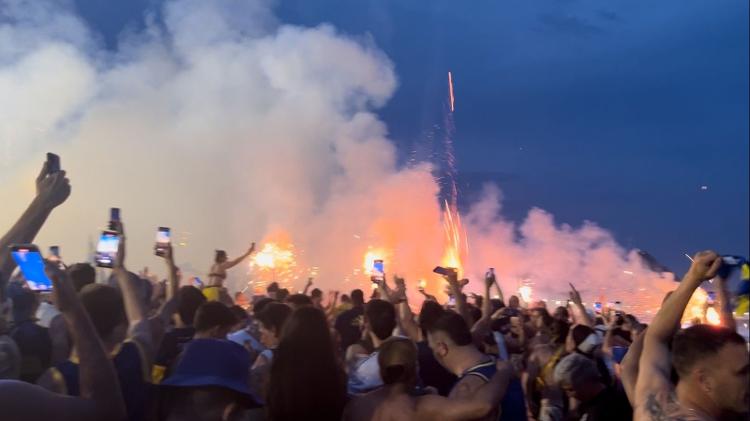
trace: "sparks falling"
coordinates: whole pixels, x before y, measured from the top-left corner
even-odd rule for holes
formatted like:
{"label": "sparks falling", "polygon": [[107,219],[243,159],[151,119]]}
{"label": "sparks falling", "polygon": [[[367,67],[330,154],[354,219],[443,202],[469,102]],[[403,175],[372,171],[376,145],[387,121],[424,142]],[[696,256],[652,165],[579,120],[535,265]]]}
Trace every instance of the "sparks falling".
{"label": "sparks falling", "polygon": [[454,90],[452,76],[452,74],[449,70],[448,74],[449,94],[450,108],[451,112],[455,112],[455,103]]}
{"label": "sparks falling", "polygon": [[463,273],[463,263],[468,253],[468,239],[465,231],[462,225],[460,216],[457,210],[449,204],[447,199],[444,204],[443,219],[443,225],[445,237],[445,251],[442,261],[442,265],[446,267],[452,267],[458,269],[459,275]]}
{"label": "sparks falling", "polygon": [[300,272],[297,263],[293,244],[280,244],[269,242],[264,244],[263,248],[254,255],[250,261],[251,276],[255,287],[260,287],[268,284],[272,282],[277,282],[283,287],[292,286],[300,277]]}

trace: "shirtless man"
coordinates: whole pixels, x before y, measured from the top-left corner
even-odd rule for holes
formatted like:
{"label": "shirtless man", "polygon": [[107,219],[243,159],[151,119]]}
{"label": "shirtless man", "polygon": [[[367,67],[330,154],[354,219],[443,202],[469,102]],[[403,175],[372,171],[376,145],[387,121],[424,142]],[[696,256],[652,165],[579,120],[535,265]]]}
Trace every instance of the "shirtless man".
{"label": "shirtless man", "polygon": [[[722,264],[722,258],[712,251],[705,251],[697,254],[691,267],[674,292],[664,303],[646,331],[642,353],[639,365],[635,390],[635,420],[653,421],[672,420],[688,420],[703,421],[725,419],[748,412],[750,374],[750,369],[747,345],[742,337],[730,328],[705,325],[696,325],[678,332],[679,321],[691,296],[703,281],[714,278]],[[680,379],[676,387],[670,382],[670,370],[673,365]]]}
{"label": "shirtless man", "polygon": [[385,385],[381,388],[354,398],[346,408],[343,416],[343,420],[398,421],[468,420],[485,416],[498,406],[505,392],[512,371],[508,363],[499,363],[494,376],[471,395],[459,398],[447,398],[437,395],[412,396],[417,380],[417,348],[411,340],[399,337],[394,337],[385,341],[381,346],[378,357],[381,374]]}

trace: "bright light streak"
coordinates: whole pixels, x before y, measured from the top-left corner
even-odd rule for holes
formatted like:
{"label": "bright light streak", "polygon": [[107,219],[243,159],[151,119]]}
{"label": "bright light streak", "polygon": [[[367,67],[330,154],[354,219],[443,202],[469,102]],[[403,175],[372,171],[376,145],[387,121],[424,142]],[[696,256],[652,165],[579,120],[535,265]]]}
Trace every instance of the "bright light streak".
{"label": "bright light streak", "polygon": [[718,312],[713,307],[709,307],[706,312],[706,319],[709,324],[715,325],[719,325],[721,321]]}
{"label": "bright light streak", "polygon": [[518,292],[519,294],[523,300],[524,301],[528,303],[531,302],[532,292],[533,292],[531,287],[527,285],[526,285],[519,287]]}
{"label": "bright light streak", "polygon": [[451,112],[454,112],[455,108],[455,103],[454,90],[452,76],[452,74],[449,70],[448,75],[449,92],[450,100],[450,106]]}

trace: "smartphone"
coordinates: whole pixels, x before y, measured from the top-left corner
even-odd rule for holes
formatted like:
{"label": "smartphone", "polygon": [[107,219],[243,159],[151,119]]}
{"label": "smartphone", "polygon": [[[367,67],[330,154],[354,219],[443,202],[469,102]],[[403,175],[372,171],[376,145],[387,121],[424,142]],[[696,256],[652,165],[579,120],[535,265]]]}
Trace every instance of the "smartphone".
{"label": "smartphone", "polygon": [[116,231],[103,231],[97,244],[95,261],[96,260],[97,267],[112,268],[117,254],[120,239]]}
{"label": "smartphone", "polygon": [[456,269],[454,268],[447,268],[438,266],[433,269],[433,272],[444,276],[448,276],[451,274],[456,273]]}
{"label": "smartphone", "polygon": [[600,302],[595,302],[594,305],[594,309],[596,313],[600,313],[602,309],[602,303]]}
{"label": "smartphone", "polygon": [[47,152],[47,174],[53,174],[58,172],[61,170],[60,161],[60,157],[56,154]]}
{"label": "smartphone", "polygon": [[37,246],[32,244],[11,245],[11,253],[13,258],[19,267],[30,289],[36,291],[50,291],[52,288],[52,281],[46,276],[45,269],[45,264],[41,254]]}
{"label": "smartphone", "polygon": [[117,226],[116,222],[120,222],[120,208],[110,208],[110,215],[108,229],[112,231],[116,231],[117,227]]}
{"label": "smartphone", "polygon": [[381,280],[384,278],[385,271],[384,270],[384,263],[382,259],[378,259],[373,261],[373,278]]}
{"label": "smartphone", "polygon": [[155,254],[158,256],[165,256],[168,247],[170,243],[170,228],[166,227],[159,227],[156,235]]}
{"label": "smartphone", "polygon": [[57,258],[60,258],[60,250],[59,246],[51,246],[49,249],[49,254]]}
{"label": "smartphone", "polygon": [[455,307],[456,305],[456,301],[455,296],[451,295],[449,298],[448,302],[448,306],[451,307]]}

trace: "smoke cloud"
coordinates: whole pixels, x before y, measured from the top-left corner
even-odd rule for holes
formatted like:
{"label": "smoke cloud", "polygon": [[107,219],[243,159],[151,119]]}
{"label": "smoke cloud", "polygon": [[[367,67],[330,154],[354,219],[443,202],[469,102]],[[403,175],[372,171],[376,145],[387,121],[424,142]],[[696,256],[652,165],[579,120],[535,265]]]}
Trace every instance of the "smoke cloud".
{"label": "smoke cloud", "polygon": [[[243,253],[252,241],[275,240],[294,244],[299,277],[306,278],[308,269],[317,267],[317,286],[347,290],[368,285],[361,271],[368,247],[383,253],[387,273],[404,275],[412,286],[420,278],[428,278],[433,293],[443,287],[430,270],[439,263],[445,248],[438,191],[430,162],[398,166],[395,147],[377,113],[398,87],[393,65],[369,37],[344,35],[328,24],[310,28],[278,23],[268,2],[176,0],[166,4],[162,19],[148,18],[145,31],[123,33],[116,52],[108,51],[71,9],[56,2],[9,1],[0,6],[0,150],[0,195],[3,199],[2,219],[8,227],[33,196],[33,179],[46,151],[58,152],[73,184],[73,195],[53,216],[38,239],[40,245],[60,244],[66,261],[87,260],[90,246],[107,221],[107,208],[120,206],[128,235],[130,269],[151,266],[155,272],[164,272],[152,251],[156,226],[172,227],[178,262],[186,275],[206,276],[215,249],[226,249],[231,257]],[[577,228],[557,224],[549,213],[534,208],[519,226],[501,217],[501,195],[497,186],[488,186],[483,197],[464,217],[471,250],[464,269],[477,292],[487,266],[495,267],[507,295],[515,291],[523,280],[534,286],[534,298],[565,299],[568,282],[574,282],[588,300],[620,300],[640,313],[656,308],[670,283],[642,267],[634,252],[622,249],[608,232],[589,222]],[[230,289],[239,289],[246,284],[247,266],[230,271]],[[302,288],[304,278],[289,287]]]}

